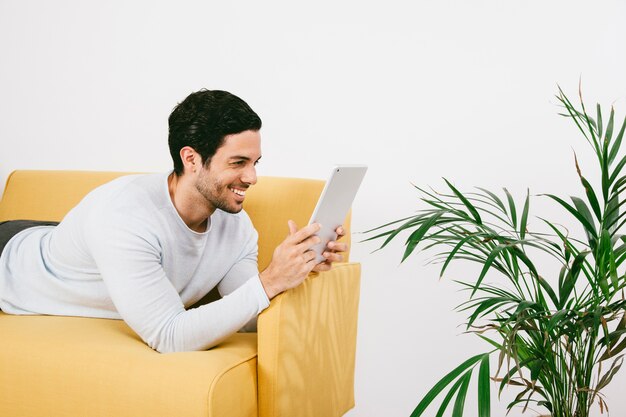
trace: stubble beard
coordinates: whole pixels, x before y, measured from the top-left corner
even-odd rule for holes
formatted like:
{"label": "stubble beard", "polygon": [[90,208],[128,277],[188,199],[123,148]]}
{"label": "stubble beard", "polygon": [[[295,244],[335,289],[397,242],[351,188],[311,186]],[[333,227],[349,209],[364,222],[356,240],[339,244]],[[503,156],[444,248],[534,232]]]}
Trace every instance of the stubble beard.
{"label": "stubble beard", "polygon": [[242,209],[242,205],[232,206],[224,196],[225,193],[227,197],[231,191],[224,185],[218,181],[202,181],[200,178],[195,185],[198,191],[205,199],[205,200],[215,208],[231,214],[239,213]]}

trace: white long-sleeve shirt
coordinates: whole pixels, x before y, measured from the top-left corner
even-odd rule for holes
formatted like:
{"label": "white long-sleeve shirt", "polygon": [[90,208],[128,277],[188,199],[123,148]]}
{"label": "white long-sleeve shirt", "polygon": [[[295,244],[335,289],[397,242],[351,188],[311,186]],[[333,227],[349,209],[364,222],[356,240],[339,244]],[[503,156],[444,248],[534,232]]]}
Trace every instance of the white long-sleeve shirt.
{"label": "white long-sleeve shirt", "polygon": [[[246,213],[230,214],[217,209],[210,218],[206,233],[198,233],[189,229],[180,217],[170,198],[167,183],[167,174],[148,174],[119,178],[92,191],[56,227],[44,226],[24,230],[10,240],[0,257],[0,310],[10,314],[44,314],[122,319],[151,347],[161,352],[200,350],[210,348],[241,328],[270,304],[258,275],[257,258],[257,233]],[[216,286],[223,299],[194,309],[186,310]]]}

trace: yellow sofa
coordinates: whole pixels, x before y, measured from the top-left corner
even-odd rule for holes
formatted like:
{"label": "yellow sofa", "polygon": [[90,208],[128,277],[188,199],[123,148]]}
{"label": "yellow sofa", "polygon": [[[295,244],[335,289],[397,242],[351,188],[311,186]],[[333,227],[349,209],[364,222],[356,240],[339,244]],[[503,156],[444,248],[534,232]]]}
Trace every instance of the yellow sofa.
{"label": "yellow sofa", "polygon": [[[88,318],[44,316],[12,316],[0,312],[0,417],[100,416],[269,417],[339,417],[355,405],[353,393],[356,331],[360,277],[360,264],[342,262],[329,272],[310,275],[301,286],[278,296],[259,317],[258,334],[237,334],[209,351],[160,354],[149,348],[123,321]],[[122,174],[108,172],[64,171],[15,171],[9,176],[0,205],[0,221],[13,219],[60,220],[89,190]],[[301,226],[307,222],[323,185],[323,181],[269,177],[262,177],[246,196],[246,209],[259,233],[259,265],[262,269],[269,263],[274,247],[287,235],[286,221],[291,217]]]}

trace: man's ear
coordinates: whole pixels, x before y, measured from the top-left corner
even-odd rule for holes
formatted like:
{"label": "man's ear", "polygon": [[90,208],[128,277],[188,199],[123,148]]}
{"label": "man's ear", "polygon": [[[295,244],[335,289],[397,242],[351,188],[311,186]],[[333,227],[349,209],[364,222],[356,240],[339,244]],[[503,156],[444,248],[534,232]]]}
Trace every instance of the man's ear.
{"label": "man's ear", "polygon": [[192,147],[186,146],[180,149],[180,155],[184,168],[184,173],[194,173],[198,171],[202,166],[202,158]]}

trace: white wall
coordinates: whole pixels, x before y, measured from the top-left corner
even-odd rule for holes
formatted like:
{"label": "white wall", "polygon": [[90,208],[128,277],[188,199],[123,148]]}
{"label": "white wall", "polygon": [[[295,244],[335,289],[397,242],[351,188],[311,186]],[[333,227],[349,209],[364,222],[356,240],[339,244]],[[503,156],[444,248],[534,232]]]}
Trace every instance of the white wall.
{"label": "white wall", "polygon": [[[588,148],[570,121],[558,117],[555,96],[557,83],[574,97],[580,76],[589,102],[614,103],[623,116],[626,109],[625,2],[612,1],[467,1],[307,2],[109,1],[105,2],[70,0],[46,1],[0,0],[0,183],[16,168],[162,171],[170,168],[167,146],[167,117],[173,106],[191,92],[203,87],[229,90],[245,98],[263,119],[264,156],[259,174],[325,178],[333,163],[367,163],[371,168],[354,205],[354,231],[361,231],[409,214],[419,207],[412,183],[440,187],[445,176],[462,188],[507,186],[521,199],[527,186],[532,192],[579,193],[572,158],[573,147],[584,164],[591,161]],[[400,246],[372,254],[375,244],[354,242],[353,258],[363,263],[356,383],[357,405],[349,417],[381,417],[408,416],[419,399],[435,381],[469,355],[488,349],[471,335],[461,335],[464,316],[451,310],[463,298],[449,279],[437,280],[437,269],[423,266],[425,257],[412,259],[399,267]],[[626,415],[622,389],[626,380],[624,372],[607,392],[613,416]],[[537,196],[535,213],[558,219],[563,213]],[[504,405],[494,405],[498,416]]]}

